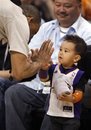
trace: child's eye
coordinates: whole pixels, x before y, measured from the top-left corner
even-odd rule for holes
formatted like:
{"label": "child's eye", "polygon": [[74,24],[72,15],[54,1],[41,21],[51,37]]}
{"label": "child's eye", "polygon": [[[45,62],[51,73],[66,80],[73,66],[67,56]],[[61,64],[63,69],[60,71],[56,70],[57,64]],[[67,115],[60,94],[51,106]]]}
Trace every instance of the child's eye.
{"label": "child's eye", "polygon": [[60,50],[61,51],[62,51],[61,47]]}
{"label": "child's eye", "polygon": [[65,52],[68,52],[68,50],[65,50]]}

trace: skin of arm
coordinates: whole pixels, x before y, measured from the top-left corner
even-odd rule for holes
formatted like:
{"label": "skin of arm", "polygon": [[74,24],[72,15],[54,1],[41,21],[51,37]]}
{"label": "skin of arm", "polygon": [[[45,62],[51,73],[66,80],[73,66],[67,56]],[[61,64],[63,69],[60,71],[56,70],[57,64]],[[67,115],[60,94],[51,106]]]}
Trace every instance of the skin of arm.
{"label": "skin of arm", "polygon": [[83,97],[83,92],[79,90],[74,90],[76,91],[72,94],[68,94],[64,93],[58,97],[59,100],[66,101],[70,102],[75,103],[79,102]]}
{"label": "skin of arm", "polygon": [[27,78],[34,75],[35,74],[44,66],[45,66],[46,63],[49,62],[51,56],[54,50],[52,47],[53,44],[49,41],[51,40],[49,40],[44,42],[43,43],[39,51],[38,50],[38,54],[36,60],[34,61],[30,59],[32,61],[28,61],[26,56],[20,53],[16,52],[11,52],[11,57],[12,71],[12,75],[15,79],[20,80],[25,79],[23,78]]}
{"label": "skin of arm", "polygon": [[1,70],[0,73],[0,77],[6,78],[10,78],[11,75],[14,76],[12,77],[20,81],[21,80],[27,77],[29,77],[36,73],[39,69],[41,65],[40,63],[36,62],[29,62],[27,61],[27,57],[24,55],[20,53],[14,52],[13,51],[11,56],[12,60],[12,72],[10,75],[10,71],[9,73],[10,70]]}
{"label": "skin of arm", "polygon": [[7,78],[11,77],[10,76],[9,70],[1,70],[0,73],[0,77]]}

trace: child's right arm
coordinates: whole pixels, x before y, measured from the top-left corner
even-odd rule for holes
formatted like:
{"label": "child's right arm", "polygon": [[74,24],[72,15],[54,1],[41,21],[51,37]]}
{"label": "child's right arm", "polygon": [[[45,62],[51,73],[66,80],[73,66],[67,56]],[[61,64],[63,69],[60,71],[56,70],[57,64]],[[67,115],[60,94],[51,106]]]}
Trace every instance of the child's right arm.
{"label": "child's right arm", "polygon": [[49,79],[49,77],[48,70],[42,70],[42,68],[39,72],[39,76],[41,81],[43,82],[47,82]]}
{"label": "child's right arm", "polygon": [[40,79],[42,82],[46,82],[49,81],[49,73],[48,75],[49,68],[53,63],[51,59],[50,59],[49,63],[48,63],[43,67],[40,69],[39,74]]}

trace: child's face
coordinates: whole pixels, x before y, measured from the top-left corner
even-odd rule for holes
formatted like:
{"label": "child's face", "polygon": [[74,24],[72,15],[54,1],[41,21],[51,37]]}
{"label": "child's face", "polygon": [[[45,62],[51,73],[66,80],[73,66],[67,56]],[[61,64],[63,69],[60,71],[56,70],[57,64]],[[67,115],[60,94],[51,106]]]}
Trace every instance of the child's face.
{"label": "child's face", "polygon": [[72,42],[64,41],[61,45],[60,50],[58,56],[59,64],[60,62],[63,66],[68,68],[73,66],[74,63],[77,63],[80,58],[80,55],[77,54],[75,50],[75,46]]}

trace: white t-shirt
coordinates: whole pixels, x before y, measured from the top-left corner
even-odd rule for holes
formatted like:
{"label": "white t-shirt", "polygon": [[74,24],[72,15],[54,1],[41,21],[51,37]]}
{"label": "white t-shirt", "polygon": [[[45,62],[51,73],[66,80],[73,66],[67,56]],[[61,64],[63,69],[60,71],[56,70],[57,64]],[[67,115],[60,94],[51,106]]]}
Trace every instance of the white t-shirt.
{"label": "white t-shirt", "polygon": [[28,43],[30,34],[29,33],[29,26],[26,18],[22,13],[22,9],[9,0],[0,0],[0,27],[0,42],[2,39],[3,43],[4,43],[8,42],[10,47],[10,51],[14,51],[22,53],[27,56],[27,55],[29,51],[27,43]]}

